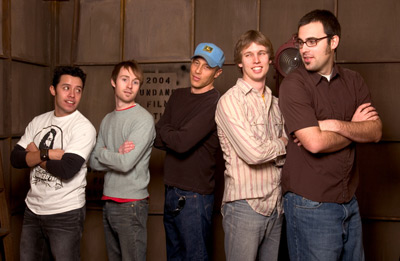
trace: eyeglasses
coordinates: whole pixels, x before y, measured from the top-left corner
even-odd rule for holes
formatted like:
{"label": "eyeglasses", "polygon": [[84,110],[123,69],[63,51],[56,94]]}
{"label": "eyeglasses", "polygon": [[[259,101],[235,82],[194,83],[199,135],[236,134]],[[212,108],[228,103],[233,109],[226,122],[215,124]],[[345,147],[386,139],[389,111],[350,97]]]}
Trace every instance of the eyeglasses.
{"label": "eyeglasses", "polygon": [[319,41],[320,41],[326,38],[330,38],[332,36],[327,35],[327,36],[319,38],[309,38],[304,41],[298,38],[295,40],[294,44],[296,48],[301,49],[303,48],[304,43],[309,47],[313,47],[317,45]]}

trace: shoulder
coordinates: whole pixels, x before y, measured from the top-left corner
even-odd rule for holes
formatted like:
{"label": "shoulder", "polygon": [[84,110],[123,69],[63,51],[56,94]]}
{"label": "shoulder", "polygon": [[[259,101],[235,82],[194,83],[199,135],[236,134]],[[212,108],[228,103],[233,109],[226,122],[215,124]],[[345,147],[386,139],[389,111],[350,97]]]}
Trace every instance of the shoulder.
{"label": "shoulder", "polygon": [[172,97],[176,97],[190,95],[190,87],[186,87],[182,88],[178,88],[173,91],[171,95],[171,99]]}
{"label": "shoulder", "polygon": [[135,104],[137,105],[133,108],[132,113],[140,115],[143,119],[148,120],[154,121],[153,117],[149,111],[148,111],[143,107],[139,104]]}
{"label": "shoulder", "polygon": [[280,97],[284,95],[294,95],[298,92],[302,92],[307,89],[307,90],[312,89],[314,85],[315,86],[318,81],[316,78],[315,73],[309,72],[303,67],[300,67],[292,72],[282,80],[282,82],[279,87],[279,91]]}
{"label": "shoulder", "polygon": [[227,90],[221,97],[219,103],[226,102],[227,102],[233,99],[235,100],[239,100],[239,98],[244,96],[245,95],[241,89],[236,85]]}
{"label": "shoulder", "polygon": [[303,67],[300,67],[290,73],[283,79],[282,84],[283,85],[288,82],[295,81],[304,81],[309,77],[310,73]]}
{"label": "shoulder", "polygon": [[87,130],[87,131],[96,133],[95,127],[93,125],[85,116],[78,111],[77,112],[74,118],[73,117],[74,124],[77,128],[78,127],[83,130]]}
{"label": "shoulder", "polygon": [[335,68],[341,77],[344,77],[345,79],[354,80],[361,80],[363,79],[361,75],[361,74],[356,71],[336,65]]}
{"label": "shoulder", "polygon": [[173,90],[170,97],[169,96],[168,103],[172,104],[176,102],[174,101],[178,101],[178,102],[183,99],[188,99],[186,98],[190,96],[190,87],[187,87],[183,88],[178,88]]}
{"label": "shoulder", "polygon": [[54,111],[48,111],[50,112],[46,112],[42,114],[35,116],[32,120],[32,122],[38,122],[49,119],[50,118],[54,115]]}

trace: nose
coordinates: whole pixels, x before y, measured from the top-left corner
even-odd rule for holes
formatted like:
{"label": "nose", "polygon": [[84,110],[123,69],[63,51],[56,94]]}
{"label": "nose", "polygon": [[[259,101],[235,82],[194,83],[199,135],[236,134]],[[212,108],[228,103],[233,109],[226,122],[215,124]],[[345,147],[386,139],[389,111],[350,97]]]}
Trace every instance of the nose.
{"label": "nose", "polygon": [[196,66],[195,68],[195,72],[199,74],[201,73],[201,66]]}
{"label": "nose", "polygon": [[74,97],[75,95],[75,91],[72,87],[71,89],[70,87],[68,95],[70,97]]}
{"label": "nose", "polygon": [[259,63],[260,61],[258,53],[257,55],[253,56],[255,57],[254,61],[255,63]]}
{"label": "nose", "polygon": [[300,52],[304,52],[310,49],[310,46],[309,48],[305,42],[303,43],[299,46],[299,50]]}

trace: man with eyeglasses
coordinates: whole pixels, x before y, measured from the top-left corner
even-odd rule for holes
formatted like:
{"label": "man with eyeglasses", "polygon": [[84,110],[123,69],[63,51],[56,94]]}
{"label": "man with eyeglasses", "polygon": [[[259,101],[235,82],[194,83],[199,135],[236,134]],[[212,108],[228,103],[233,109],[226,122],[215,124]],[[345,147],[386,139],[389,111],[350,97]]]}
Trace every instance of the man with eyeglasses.
{"label": "man with eyeglasses", "polygon": [[361,76],[356,72],[341,67],[335,64],[335,52],[339,44],[340,36],[340,24],[331,12],[324,10],[314,10],[300,19],[298,26],[298,38],[296,43],[299,49],[304,65],[287,76],[281,84],[279,104],[285,120],[285,128],[289,138],[286,161],[282,173],[282,187],[284,198],[284,208],[287,224],[287,235],[290,260],[364,260],[364,253],[362,243],[362,225],[355,193],[358,183],[358,174],[355,167],[355,143],[378,142],[382,134],[382,123],[371,101],[369,90]]}

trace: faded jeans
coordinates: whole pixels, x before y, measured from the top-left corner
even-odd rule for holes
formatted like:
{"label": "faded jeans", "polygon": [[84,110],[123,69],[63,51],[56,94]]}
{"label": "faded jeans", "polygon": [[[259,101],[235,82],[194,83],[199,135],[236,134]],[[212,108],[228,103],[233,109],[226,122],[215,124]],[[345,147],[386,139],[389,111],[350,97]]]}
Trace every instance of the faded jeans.
{"label": "faded jeans", "polygon": [[118,260],[135,261],[146,261],[147,239],[148,199],[144,199],[142,200],[124,203],[119,203],[111,201],[106,201],[103,210],[103,221],[108,259],[114,261]]}
{"label": "faded jeans", "polygon": [[25,210],[20,245],[20,261],[26,261],[50,260],[54,259],[58,261],[69,261],[80,260],[80,242],[82,235],[86,211],[85,205],[84,207],[66,212],[52,215],[37,215],[31,211],[27,206]]}
{"label": "faded jeans", "polygon": [[270,260],[277,260],[278,256],[283,216],[278,216],[276,209],[270,216],[264,216],[254,211],[245,199],[226,203],[222,206],[223,223],[223,227],[225,234],[225,248],[226,260],[231,261],[235,260],[239,261]]}
{"label": "faded jeans", "polygon": [[357,201],[355,197],[349,202],[344,204],[332,203],[324,203],[312,201],[291,192],[284,194],[284,207],[287,224],[287,236],[289,253],[291,261],[302,260],[306,260],[310,261],[317,260],[332,261],[341,260],[354,261],[365,260],[362,242],[362,225]]}

